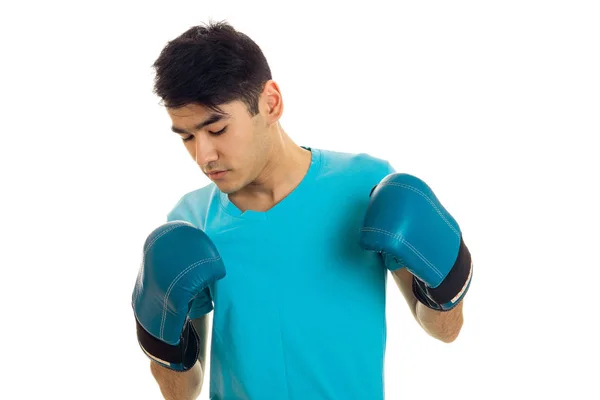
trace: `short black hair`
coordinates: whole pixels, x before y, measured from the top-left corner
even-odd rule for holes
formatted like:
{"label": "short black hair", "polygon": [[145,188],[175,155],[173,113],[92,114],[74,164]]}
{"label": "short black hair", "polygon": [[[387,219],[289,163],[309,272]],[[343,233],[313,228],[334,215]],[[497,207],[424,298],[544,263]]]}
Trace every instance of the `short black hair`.
{"label": "short black hair", "polygon": [[251,115],[258,114],[258,98],[268,80],[272,79],[270,67],[260,47],[244,33],[239,32],[228,23],[221,21],[192,27],[176,38],[168,42],[153,65],[156,72],[154,88],[154,93],[161,98],[163,104],[169,108],[177,108],[190,104],[199,104],[217,111],[220,105],[233,101],[239,100],[246,104]]}

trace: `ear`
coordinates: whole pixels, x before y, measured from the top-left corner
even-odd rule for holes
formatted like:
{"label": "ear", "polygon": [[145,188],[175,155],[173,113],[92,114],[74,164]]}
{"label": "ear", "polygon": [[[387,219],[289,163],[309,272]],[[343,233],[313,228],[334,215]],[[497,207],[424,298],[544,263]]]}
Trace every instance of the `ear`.
{"label": "ear", "polygon": [[278,122],[283,112],[283,102],[281,92],[277,83],[272,80],[266,81],[266,83],[261,96],[260,112],[264,115],[267,124],[271,125]]}

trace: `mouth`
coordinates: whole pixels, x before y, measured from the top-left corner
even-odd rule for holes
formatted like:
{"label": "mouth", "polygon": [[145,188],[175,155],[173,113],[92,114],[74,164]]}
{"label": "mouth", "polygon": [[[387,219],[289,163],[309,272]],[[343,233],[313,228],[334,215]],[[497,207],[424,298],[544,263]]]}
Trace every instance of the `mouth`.
{"label": "mouth", "polygon": [[218,180],[223,179],[223,178],[228,171],[227,170],[224,170],[220,171],[214,171],[206,174],[212,180]]}

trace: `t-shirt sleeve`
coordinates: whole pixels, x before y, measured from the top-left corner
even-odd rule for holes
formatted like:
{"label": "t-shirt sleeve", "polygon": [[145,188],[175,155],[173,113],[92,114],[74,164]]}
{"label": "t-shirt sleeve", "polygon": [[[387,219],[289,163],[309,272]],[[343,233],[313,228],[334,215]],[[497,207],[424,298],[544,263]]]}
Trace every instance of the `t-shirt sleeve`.
{"label": "t-shirt sleeve", "polygon": [[392,164],[388,161],[387,160],[384,164],[384,168],[385,168],[384,172],[384,176],[386,176],[393,173],[396,173],[396,170]]}
{"label": "t-shirt sleeve", "polygon": [[184,199],[181,199],[167,214],[167,222],[176,221],[185,221],[191,223],[189,212],[186,208],[186,205]]}
{"label": "t-shirt sleeve", "polygon": [[[389,175],[397,172],[393,165],[388,161],[384,161],[382,164],[381,175],[378,179],[377,185],[383,178],[384,178]],[[387,269],[390,267],[389,262],[390,262],[390,258],[383,255],[379,255],[381,256],[379,258],[382,266]],[[397,265],[392,267],[397,268]],[[375,188],[374,186],[373,189]]]}

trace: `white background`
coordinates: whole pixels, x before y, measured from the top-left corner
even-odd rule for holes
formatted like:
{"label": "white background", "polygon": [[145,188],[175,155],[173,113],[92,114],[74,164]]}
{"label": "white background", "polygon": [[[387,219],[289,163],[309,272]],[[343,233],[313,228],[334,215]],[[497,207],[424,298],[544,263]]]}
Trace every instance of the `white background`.
{"label": "white background", "polygon": [[[265,52],[285,100],[283,126],[298,144],[350,152],[364,152],[390,160],[399,171],[415,174],[426,180],[460,223],[475,260],[474,284],[465,301],[465,324],[459,339],[450,345],[437,342],[419,329],[390,279],[386,393],[388,399],[457,399],[600,398],[597,380],[599,352],[598,338],[599,214],[597,137],[600,131],[600,14],[594,1],[453,1],[393,2],[251,1],[6,2],[0,10],[2,115],[0,119],[1,205],[1,339],[3,367],[0,399],[158,399],[162,398],[136,341],[130,300],[145,235],[159,223],[182,194],[207,183],[170,127],[170,121],[152,93],[152,64],[165,43],[196,23],[225,19],[255,39]],[[208,378],[201,398],[208,399]]]}

